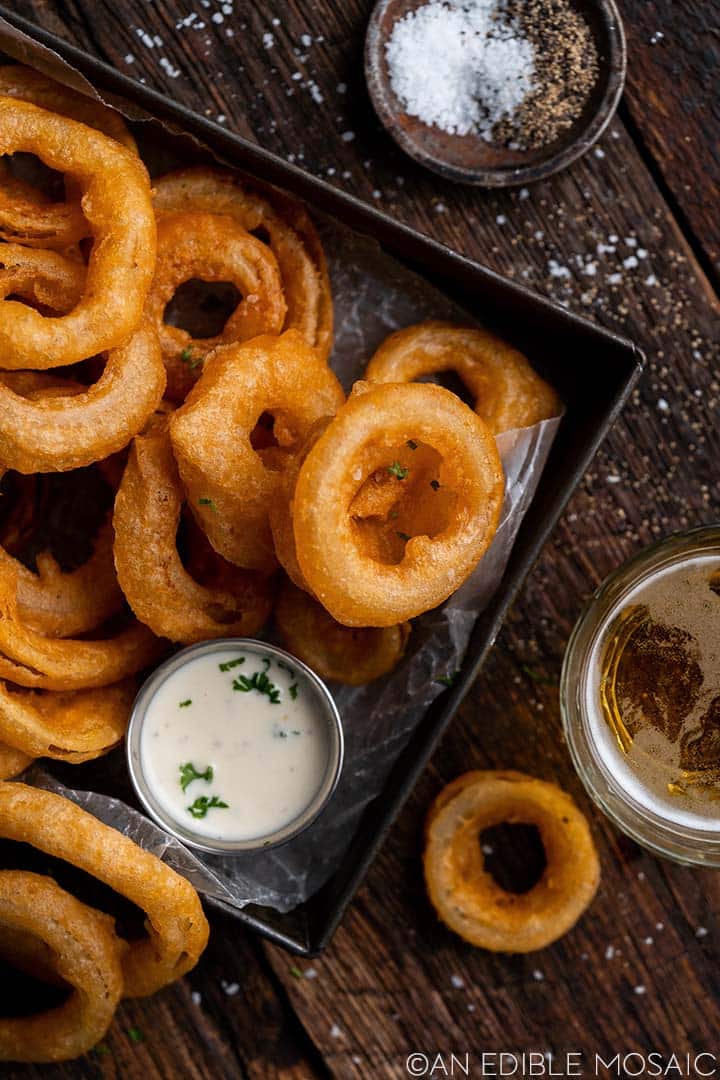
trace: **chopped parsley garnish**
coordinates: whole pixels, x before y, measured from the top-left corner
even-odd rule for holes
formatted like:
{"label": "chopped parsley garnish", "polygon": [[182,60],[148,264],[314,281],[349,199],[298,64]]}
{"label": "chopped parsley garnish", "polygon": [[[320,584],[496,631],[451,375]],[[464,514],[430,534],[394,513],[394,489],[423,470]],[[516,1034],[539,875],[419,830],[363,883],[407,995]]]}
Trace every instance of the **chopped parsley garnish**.
{"label": "chopped parsley garnish", "polygon": [[209,809],[214,808],[228,808],[228,804],[215,795],[210,798],[207,796],[199,796],[191,805],[186,808],[191,815],[197,819],[205,818]]}
{"label": "chopped parsley garnish", "polygon": [[233,680],[233,690],[243,692],[255,691],[259,693],[267,696],[272,704],[280,704],[280,692],[276,685],[270,680],[265,672],[256,672],[251,676],[242,675]]}
{"label": "chopped parsley garnish", "polygon": [[432,489],[436,491],[440,488],[440,484],[438,480],[434,479],[430,481],[430,485]]}
{"label": "chopped parsley garnish", "polygon": [[296,700],[298,695],[298,688],[297,684],[293,684],[289,686],[289,690],[290,696],[292,700]]}
{"label": "chopped parsley garnish", "polygon": [[128,1035],[131,1040],[136,1043],[144,1042],[145,1037],[142,1031],[138,1027],[133,1027],[128,1030]]}
{"label": "chopped parsley garnish", "polygon": [[192,358],[192,347],[189,346],[183,349],[180,354],[181,361],[189,366],[192,371],[203,364],[203,357]]}
{"label": "chopped parsley garnish", "polygon": [[281,660],[276,660],[277,665],[280,669],[285,671],[293,677],[295,673],[291,667]]}
{"label": "chopped parsley garnish", "polygon": [[207,497],[199,497],[198,502],[199,506],[206,506],[215,511],[216,509],[214,502],[211,498]]}
{"label": "chopped parsley garnish", "polygon": [[190,706],[192,703],[192,699],[186,699],[180,702],[179,703],[179,707],[182,708]]}
{"label": "chopped parsley garnish", "polygon": [[417,449],[418,444],[413,440],[408,440],[407,442],[407,446],[413,451]]}
{"label": "chopped parsley garnish", "polygon": [[522,663],[521,669],[531,680],[541,685],[553,686],[557,686],[558,684],[557,680],[543,675],[544,674],[538,672],[528,665]]}
{"label": "chopped parsley garnish", "polygon": [[110,1047],[105,1043],[98,1043],[94,1048],[93,1052],[99,1056],[108,1056],[111,1052]]}
{"label": "chopped parsley garnish", "polygon": [[231,660],[219,663],[219,670],[222,672],[227,672],[236,667],[242,665],[245,661],[246,657],[238,657]]}
{"label": "chopped parsley garnish", "polygon": [[405,480],[409,474],[409,469],[396,460],[392,464],[387,467],[388,471],[399,479],[401,480]]}
{"label": "chopped parsley garnish", "polygon": [[189,762],[179,767],[180,773],[180,785],[184,793],[189,784],[195,780],[204,780],[209,783],[213,778],[213,768],[209,764],[204,772],[199,772],[192,763]]}
{"label": "chopped parsley garnish", "polygon": [[456,682],[460,674],[460,670],[457,670],[450,674],[440,677],[435,680],[438,683],[451,688]]}
{"label": "chopped parsley garnish", "polygon": [[268,671],[270,666],[271,666],[271,662],[270,658],[264,657],[266,658],[263,658],[262,662],[265,668],[265,672],[267,672]]}
{"label": "chopped parsley garnish", "polygon": [[412,538],[407,534],[401,531],[397,531],[396,534],[402,541],[407,542]]}
{"label": "chopped parsley garnish", "polygon": [[304,977],[303,971],[296,967],[290,967],[289,972],[294,978],[301,979]]}

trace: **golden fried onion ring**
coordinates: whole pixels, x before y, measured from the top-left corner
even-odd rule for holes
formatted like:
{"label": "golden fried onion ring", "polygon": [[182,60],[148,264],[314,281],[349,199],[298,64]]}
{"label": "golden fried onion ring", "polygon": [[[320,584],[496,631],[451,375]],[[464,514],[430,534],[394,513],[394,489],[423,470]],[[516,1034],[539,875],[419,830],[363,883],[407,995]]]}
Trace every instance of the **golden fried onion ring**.
{"label": "golden fried onion ring", "polygon": [[560,414],[562,405],[555,391],[537,375],[523,355],[496,336],[483,329],[462,327],[446,322],[430,320],[395,332],[386,339],[374,355],[367,368],[365,378],[370,382],[391,383],[409,382],[431,373],[454,371],[468,388],[475,400],[475,409],[496,435],[514,428],[527,427]]}
{"label": "golden fried onion ring", "polygon": [[77,92],[51,79],[38,70],[17,64],[0,66],[0,95],[26,101],[96,129],[108,137],[121,143],[129,150],[137,152],[136,143],[120,113],[104,105],[100,101]]}
{"label": "golden fried onion ring", "polygon": [[0,299],[4,300],[9,296],[21,297],[29,303],[42,307],[54,313],[66,313],[74,308],[80,300],[84,291],[86,276],[86,266],[55,251],[28,248],[18,244],[8,243],[0,245]]}
{"label": "golden fried onion ring", "polygon": [[[424,857],[425,879],[430,899],[442,922],[472,944],[493,951],[517,953],[531,952],[551,944],[572,927],[590,903],[596,891],[600,874],[599,861],[587,821],[570,796],[555,785],[514,771],[474,771],[457,778],[439,796],[428,811]],[[485,869],[479,837],[483,830],[503,823],[536,825],[545,849],[547,865],[538,883],[524,894],[511,893],[501,888]]]}
{"label": "golden fried onion ring", "polygon": [[320,604],[305,592],[286,580],[280,588],[275,609],[275,617],[278,630],[288,650],[296,656],[324,679],[333,680],[350,685],[363,685],[393,670],[403,656],[411,628],[409,623],[383,628],[350,628],[337,623]]}
{"label": "golden fried onion ring", "polygon": [[12,746],[10,746],[4,743],[0,743],[0,780],[4,780],[11,779],[21,773],[32,764],[35,759]]}
{"label": "golden fried onion ring", "polygon": [[55,883],[51,877],[23,871],[3,870],[0,874],[0,943],[5,941],[4,929],[14,935],[9,941],[29,939],[47,946],[40,955],[36,950],[29,954],[35,959],[40,956],[57,977],[73,988],[69,999],[58,1007],[27,1017],[0,1018],[0,1061],[44,1063],[64,1061],[75,1058],[89,1050],[103,1037],[110,1025],[123,990],[121,960],[122,946],[114,931],[114,924],[111,918],[82,903]]}
{"label": "golden fried onion ring", "polygon": [[77,764],[104,755],[120,742],[124,736],[136,691],[135,680],[128,679],[114,686],[69,692],[53,692],[12,690],[0,680],[0,740],[30,757],[48,757]]}
{"label": "golden fried onion ring", "polygon": [[[158,248],[155,274],[147,301],[146,311],[151,324],[158,334],[168,375],[168,397],[181,402],[199,377],[205,357],[215,347],[249,339],[263,333],[276,334],[282,329],[286,308],[278,267],[271,250],[245,230],[231,217],[208,213],[177,212],[163,215],[158,221]],[[219,334],[213,337],[197,339],[181,328],[167,324],[164,320],[165,308],[180,285],[192,279],[200,279],[207,282],[232,282],[243,297]]]}
{"label": "golden fried onion ring", "polygon": [[61,638],[47,637],[30,629],[19,616],[17,598],[17,574],[12,557],[0,547],[0,677],[25,687],[59,690],[76,690],[110,685],[138,672],[160,657],[166,646],[146,627],[136,621],[107,639]]}
{"label": "golden fried onion ring", "polygon": [[23,473],[65,471],[85,466],[103,459],[125,447],[158,407],[165,388],[166,377],[157,337],[148,325],[143,325],[122,345],[109,351],[106,363],[100,379],[88,388],[73,387],[67,396],[56,386],[50,395],[39,390],[27,398],[17,393],[0,377],[0,460],[8,467]]}
{"label": "golden fried onion ring", "polygon": [[[319,354],[305,343],[299,332],[291,329],[279,337],[262,336],[244,344],[226,347],[213,353],[202,376],[185,403],[169,420],[174,453],[192,512],[215,550],[230,562],[252,569],[271,570],[276,564],[269,524],[269,509],[277,490],[284,451],[301,444],[315,420],[335,412],[345,398],[337,378]],[[256,452],[250,440],[257,421],[265,413],[274,417],[273,433],[278,445]]]}
{"label": "golden fried onion ring", "polygon": [[113,554],[113,528],[110,517],[101,527],[95,540],[94,549],[88,560],[72,571],[64,571],[49,551],[39,552],[36,558],[37,574],[16,560],[18,617],[31,629],[48,637],[71,637],[83,635],[97,629],[121,609],[124,598],[116,577]]}
{"label": "golden fried onion ring", "polygon": [[146,914],[147,938],[132,942],[124,954],[122,962],[125,998],[148,996],[193,968],[207,943],[209,929],[197,893],[190,883],[153,855],[116,830],[104,824],[68,799],[48,791],[15,782],[2,782],[0,786],[0,837],[25,842],[47,854],[67,861],[103,882],[141,908]]}
{"label": "golden fried onion ring", "polygon": [[165,425],[159,424],[153,432],[135,439],[116,500],[114,513],[115,559],[119,580],[127,600],[137,617],[162,637],[187,644],[215,637],[255,635],[266,621],[271,607],[272,593],[270,583],[255,572],[228,567],[228,586],[206,587],[195,580],[183,565],[177,550],[177,534],[184,497]]}
{"label": "golden fried onion ring", "polygon": [[282,329],[298,329],[306,342],[316,348],[323,358],[328,358],[332,343],[333,305],[324,253],[316,231],[304,207],[275,189],[260,192],[232,173],[202,166],[171,172],[154,183],[154,203],[159,214],[175,211],[198,211],[231,216],[243,229],[266,241],[277,259],[288,313]]}
{"label": "golden fried onion ring", "polygon": [[[350,627],[393,626],[438,605],[460,586],[476,566],[494,536],[503,500],[504,477],[494,438],[483,421],[451,393],[436,385],[416,384],[357,385],[351,397],[310,450],[298,474],[293,501],[293,517],[298,563],[310,590],[337,621]],[[391,481],[391,499],[383,502],[383,512],[379,514],[372,498],[369,514],[353,501],[363,497],[363,486],[384,488],[384,477]]]}
{"label": "golden fried onion ring", "polygon": [[[115,141],[84,125],[12,98],[4,97],[0,99],[0,155],[22,151],[36,154],[46,164],[79,180],[83,191],[81,206],[94,241],[90,256],[84,293],[78,304],[65,316],[50,319],[22,303],[6,299],[0,302],[0,363],[3,367],[43,369],[71,364],[122,344],[139,325],[155,264],[156,230],[147,173],[140,159]],[[13,232],[15,227],[12,201],[7,199],[0,188],[0,232],[9,238],[28,239]]]}

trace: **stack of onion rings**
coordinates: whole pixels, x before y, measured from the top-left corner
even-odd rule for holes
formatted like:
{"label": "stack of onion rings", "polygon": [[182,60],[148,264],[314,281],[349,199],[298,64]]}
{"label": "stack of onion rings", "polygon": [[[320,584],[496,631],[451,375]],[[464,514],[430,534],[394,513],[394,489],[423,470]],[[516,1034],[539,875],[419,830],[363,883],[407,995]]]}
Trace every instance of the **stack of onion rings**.
{"label": "stack of onion rings", "polygon": [[206,167],[178,170],[161,178],[154,184],[154,203],[160,218],[167,212],[203,212],[230,216],[247,232],[266,242],[276,258],[288,310],[283,329],[297,329],[308,344],[316,348],[325,359],[329,354],[332,342],[333,308],[324,253],[313,224],[304,208],[276,190],[261,191],[256,183],[250,185],[232,173]]}
{"label": "stack of onion rings", "polygon": [[[260,630],[268,617],[272,600],[272,589],[268,580],[251,571],[243,572],[228,566],[217,588],[209,588],[196,581],[183,565],[177,549],[177,535],[184,498],[165,425],[159,423],[153,432],[136,439],[117,496],[114,516],[116,565],[120,584],[136,616],[161,636],[187,644],[209,638],[231,636],[252,636]],[[148,581],[154,584],[148,591]]]}
{"label": "stack of onion rings", "polygon": [[[590,903],[598,886],[600,871],[598,857],[586,819],[569,795],[553,784],[513,771],[473,771],[458,777],[441,792],[428,812],[424,858],[425,879],[431,902],[444,923],[470,943],[492,951],[523,953],[543,948],[567,933]],[[547,866],[539,881],[526,893],[511,893],[501,888],[485,868],[478,836],[487,828],[503,823],[536,825],[546,852]]]}
{"label": "stack of onion rings", "polygon": [[[158,224],[158,250],[155,277],[148,297],[146,309],[153,330],[158,334],[168,375],[168,396],[174,401],[182,401],[201,373],[205,356],[217,346],[244,341],[263,333],[278,334],[282,328],[286,310],[286,305],[276,260],[271,250],[245,230],[231,216],[202,212],[175,212],[162,215]],[[194,278],[209,282],[230,282],[236,286],[242,298],[217,336],[199,339],[192,338],[188,332],[164,322],[165,308],[180,285]]]}

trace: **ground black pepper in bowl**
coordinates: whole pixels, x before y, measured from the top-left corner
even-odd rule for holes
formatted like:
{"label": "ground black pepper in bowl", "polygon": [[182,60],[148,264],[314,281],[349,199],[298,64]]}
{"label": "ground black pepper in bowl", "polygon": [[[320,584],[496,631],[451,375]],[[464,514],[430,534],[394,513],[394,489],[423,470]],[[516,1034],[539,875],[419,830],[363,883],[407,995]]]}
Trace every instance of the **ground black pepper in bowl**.
{"label": "ground black pepper in bowl", "polygon": [[534,49],[535,61],[534,88],[519,107],[511,121],[502,122],[494,129],[494,140],[514,144],[521,148],[538,148],[553,142],[561,132],[571,127],[582,113],[598,75],[598,61],[597,50],[587,22],[566,0],[507,0],[507,15],[515,22]]}

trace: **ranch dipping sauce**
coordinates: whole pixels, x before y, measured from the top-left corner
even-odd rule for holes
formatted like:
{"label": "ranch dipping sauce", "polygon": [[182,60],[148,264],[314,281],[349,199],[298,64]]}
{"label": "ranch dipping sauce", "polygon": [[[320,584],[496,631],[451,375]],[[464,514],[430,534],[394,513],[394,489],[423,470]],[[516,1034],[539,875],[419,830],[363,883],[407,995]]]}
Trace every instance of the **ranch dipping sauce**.
{"label": "ranch dipping sauce", "polygon": [[342,760],[342,734],[335,704],[320,679],[293,657],[260,641],[228,639],[198,644],[182,651],[156,670],[140,692],[133,711],[128,736],[128,762],[137,793],[152,817],[185,843],[211,851],[240,851],[270,846],[291,838],[317,816],[334,789]]}

